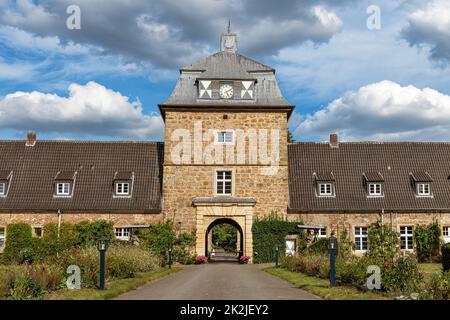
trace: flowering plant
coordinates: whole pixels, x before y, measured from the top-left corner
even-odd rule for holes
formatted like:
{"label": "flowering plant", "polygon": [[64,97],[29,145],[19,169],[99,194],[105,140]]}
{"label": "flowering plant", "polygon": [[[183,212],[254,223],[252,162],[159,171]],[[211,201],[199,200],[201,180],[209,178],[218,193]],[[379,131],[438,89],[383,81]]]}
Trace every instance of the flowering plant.
{"label": "flowering plant", "polygon": [[205,256],[197,256],[196,259],[196,264],[204,264],[208,262],[208,258]]}
{"label": "flowering plant", "polygon": [[239,259],[239,263],[242,264],[247,264],[249,262],[250,258],[249,256],[241,256]]}

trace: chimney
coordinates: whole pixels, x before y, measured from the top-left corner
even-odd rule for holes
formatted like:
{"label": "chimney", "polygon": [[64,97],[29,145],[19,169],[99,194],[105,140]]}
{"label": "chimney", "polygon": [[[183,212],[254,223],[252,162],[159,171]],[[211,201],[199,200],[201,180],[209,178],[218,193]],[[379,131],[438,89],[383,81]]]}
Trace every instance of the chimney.
{"label": "chimney", "polygon": [[35,145],[36,143],[36,133],[33,131],[28,131],[27,136],[26,146],[31,146],[31,147]]}
{"label": "chimney", "polygon": [[338,148],[339,146],[338,135],[336,133],[332,133],[331,135],[330,133],[330,147],[334,148]]}

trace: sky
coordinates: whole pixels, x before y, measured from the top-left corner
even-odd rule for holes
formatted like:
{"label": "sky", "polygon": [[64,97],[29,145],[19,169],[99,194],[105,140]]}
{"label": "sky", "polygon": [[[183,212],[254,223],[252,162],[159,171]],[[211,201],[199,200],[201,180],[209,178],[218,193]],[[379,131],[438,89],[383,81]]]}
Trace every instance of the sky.
{"label": "sky", "polygon": [[450,141],[450,0],[212,0],[132,0],[0,0],[0,139],[24,139],[28,130],[37,130],[38,139],[117,140],[162,141],[164,128],[157,106],[169,97],[179,74],[178,69],[219,50],[219,39],[230,19],[232,31],[237,32],[239,53],[274,67],[279,84],[286,99],[297,107],[289,120],[289,127],[297,141],[326,141],[330,133],[335,132],[345,141]]}

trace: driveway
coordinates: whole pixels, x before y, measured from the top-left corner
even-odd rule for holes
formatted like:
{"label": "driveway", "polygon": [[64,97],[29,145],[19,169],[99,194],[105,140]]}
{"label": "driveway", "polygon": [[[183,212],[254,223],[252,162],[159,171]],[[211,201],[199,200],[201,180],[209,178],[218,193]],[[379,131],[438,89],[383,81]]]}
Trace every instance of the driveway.
{"label": "driveway", "polygon": [[146,284],[135,290],[124,294],[116,298],[122,300],[151,300],[155,299],[168,300],[248,300],[272,300],[276,299],[285,300],[315,300],[320,298],[303,290],[297,288],[285,281],[271,275],[261,270],[262,266],[258,265],[242,265],[234,263],[209,263],[211,264],[187,266],[182,270],[172,275]]}

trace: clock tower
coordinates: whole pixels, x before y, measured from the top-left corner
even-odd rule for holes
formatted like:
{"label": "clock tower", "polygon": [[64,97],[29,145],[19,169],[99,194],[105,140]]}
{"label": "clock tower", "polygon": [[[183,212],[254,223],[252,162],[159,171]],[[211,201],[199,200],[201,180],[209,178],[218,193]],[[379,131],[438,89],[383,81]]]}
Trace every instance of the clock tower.
{"label": "clock tower", "polygon": [[271,214],[287,217],[288,198],[287,121],[294,107],[285,100],[278,86],[274,69],[237,53],[237,35],[229,30],[221,35],[220,51],[180,69],[180,76],[170,97],[159,108],[165,123],[165,133],[163,175],[163,212],[165,219],[171,221],[182,231],[195,231],[197,236],[196,255],[208,255],[211,251],[211,229],[218,224],[227,223],[235,226],[238,231],[238,251],[240,255],[253,256],[252,225],[255,218]]}

